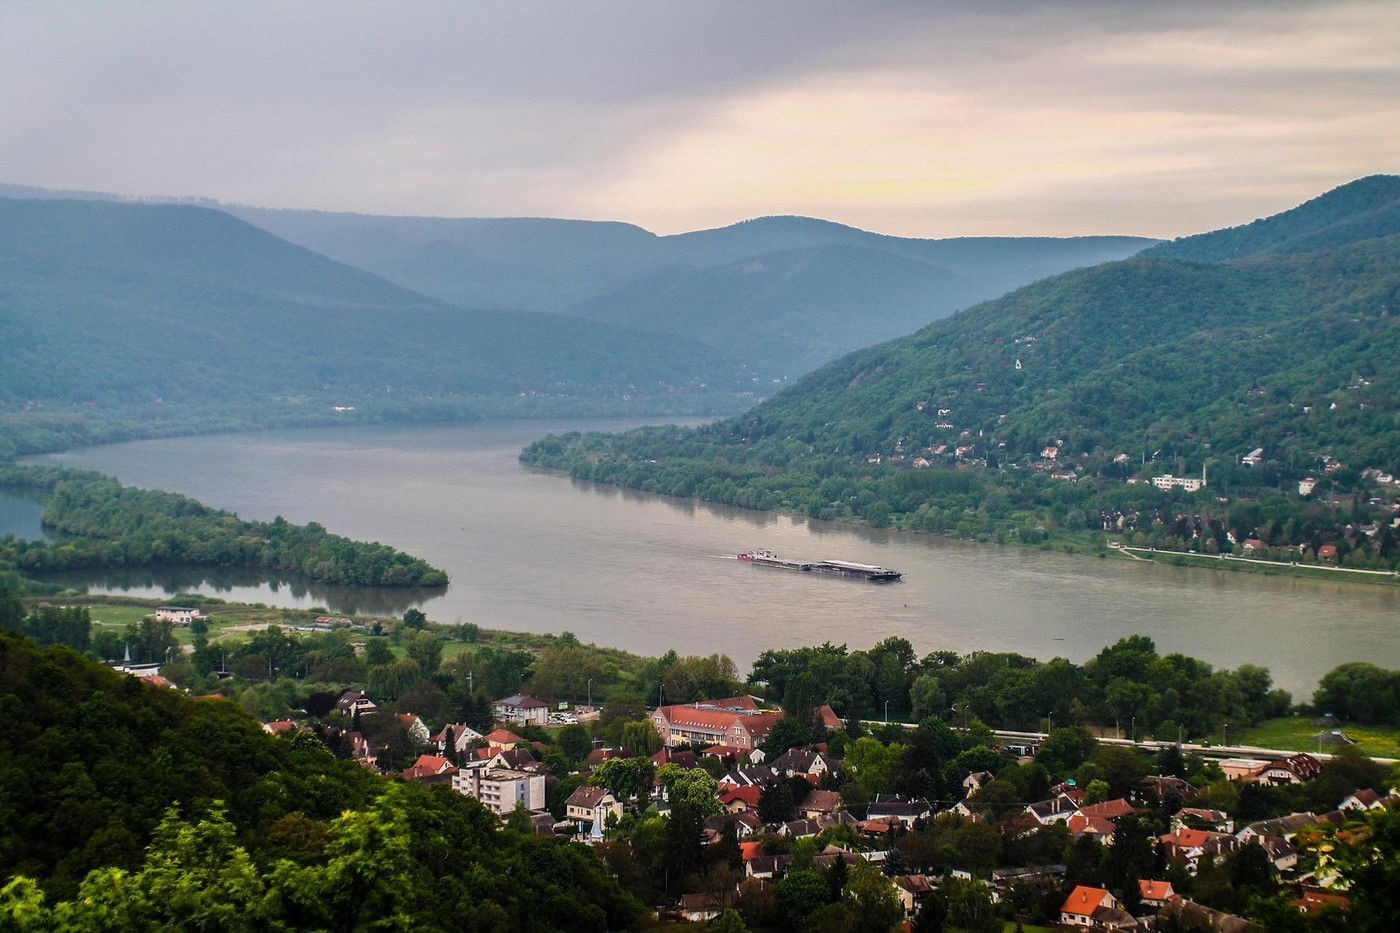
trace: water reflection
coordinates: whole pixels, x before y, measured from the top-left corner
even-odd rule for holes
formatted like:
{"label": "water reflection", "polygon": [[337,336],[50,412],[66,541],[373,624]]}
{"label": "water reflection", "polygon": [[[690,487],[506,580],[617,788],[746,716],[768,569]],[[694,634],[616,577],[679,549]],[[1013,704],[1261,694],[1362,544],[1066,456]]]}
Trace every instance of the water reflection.
{"label": "water reflection", "polygon": [[15,489],[0,490],[0,538],[11,535],[23,540],[44,540],[50,537],[41,525],[41,514],[45,497],[42,493]]}
{"label": "water reflection", "polygon": [[152,598],[164,598],[179,593],[195,593],[240,602],[265,602],[293,608],[324,607],[334,613],[398,616],[408,609],[445,594],[448,587],[354,587],[323,584],[299,574],[274,574],[252,569],[175,566],[138,567],[59,572],[42,575],[42,580],[97,595],[107,594]]}

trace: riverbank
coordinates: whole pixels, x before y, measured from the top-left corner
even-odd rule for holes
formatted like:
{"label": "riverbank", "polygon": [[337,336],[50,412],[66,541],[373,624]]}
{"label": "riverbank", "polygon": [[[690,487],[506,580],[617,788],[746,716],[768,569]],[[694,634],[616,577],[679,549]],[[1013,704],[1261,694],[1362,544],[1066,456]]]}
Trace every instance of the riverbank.
{"label": "riverbank", "polygon": [[1134,560],[1159,561],[1175,566],[1204,568],[1237,572],[1262,574],[1268,576],[1290,576],[1302,578],[1390,586],[1400,585],[1400,573],[1390,571],[1278,562],[1224,555],[1206,555],[1152,548],[1131,547],[1110,541],[1106,547]]}

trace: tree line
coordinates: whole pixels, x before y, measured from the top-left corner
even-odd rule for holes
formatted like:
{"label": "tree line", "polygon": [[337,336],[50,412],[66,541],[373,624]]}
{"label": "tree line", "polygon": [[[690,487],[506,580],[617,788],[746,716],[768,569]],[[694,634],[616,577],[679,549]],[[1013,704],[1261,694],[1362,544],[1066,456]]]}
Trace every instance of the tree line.
{"label": "tree line", "polygon": [[99,567],[131,567],[164,564],[223,565],[297,572],[324,583],[376,586],[443,586],[448,575],[424,561],[382,544],[356,541],[330,533],[317,522],[298,526],[279,517],[270,522],[247,521],[179,494],[130,487],[102,474],[55,467],[0,465],[0,486],[22,487],[46,493],[42,523],[61,536],[51,541],[28,541],[9,536],[0,540],[0,568],[26,574]]}

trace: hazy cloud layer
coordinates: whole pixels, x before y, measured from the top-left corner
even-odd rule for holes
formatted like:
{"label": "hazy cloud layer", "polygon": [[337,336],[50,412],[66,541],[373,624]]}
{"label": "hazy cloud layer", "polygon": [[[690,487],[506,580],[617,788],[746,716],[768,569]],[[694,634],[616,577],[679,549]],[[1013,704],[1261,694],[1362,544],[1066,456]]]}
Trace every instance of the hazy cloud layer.
{"label": "hazy cloud layer", "polygon": [[1359,175],[1397,170],[1400,130],[1400,4],[1299,2],[633,3],[11,3],[0,9],[0,181],[145,194],[195,194],[250,203],[376,212],[463,215],[533,214],[630,220],[663,232],[714,225],[769,212],[818,215],[888,232],[922,235],[1121,232],[1174,236],[1271,212]]}

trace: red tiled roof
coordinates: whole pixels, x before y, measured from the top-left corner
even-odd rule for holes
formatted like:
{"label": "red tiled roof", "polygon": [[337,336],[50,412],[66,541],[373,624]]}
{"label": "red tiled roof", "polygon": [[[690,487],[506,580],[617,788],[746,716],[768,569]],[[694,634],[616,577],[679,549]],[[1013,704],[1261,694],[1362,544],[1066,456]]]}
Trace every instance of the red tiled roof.
{"label": "red tiled roof", "polygon": [[759,841],[745,841],[739,843],[740,852],[742,861],[747,862],[761,854],[762,843]]}
{"label": "red tiled roof", "polygon": [[513,745],[521,743],[525,741],[524,739],[510,731],[505,729],[497,729],[485,735],[485,739],[488,743],[507,744]]}
{"label": "red tiled roof", "polygon": [[736,800],[743,801],[749,808],[756,808],[763,789],[757,785],[749,786],[735,787],[731,785],[726,785],[726,789],[722,791],[719,799],[721,804],[727,806]]}
{"label": "red tiled roof", "polygon": [[1210,835],[1207,831],[1182,827],[1171,833],[1159,837],[1161,842],[1183,848],[1194,848],[1204,845]]}
{"label": "red tiled roof", "polygon": [[1170,882],[1143,879],[1139,881],[1141,900],[1165,901],[1175,895]]}
{"label": "red tiled roof", "polygon": [[1124,799],[1120,798],[1093,805],[1081,806],[1080,811],[1083,815],[1090,817],[1097,817],[1110,820],[1135,812],[1135,808]]}
{"label": "red tiled roof", "polygon": [[1105,899],[1109,897],[1109,892],[1105,889],[1080,885],[1075,887],[1066,900],[1061,908],[1062,912],[1080,915],[1092,915],[1102,904]]}
{"label": "red tiled roof", "polygon": [[1114,825],[1108,820],[1102,817],[1087,815],[1081,811],[1070,816],[1067,822],[1067,828],[1073,834],[1078,835],[1082,833],[1086,833],[1097,836],[1111,836],[1114,831]]}

